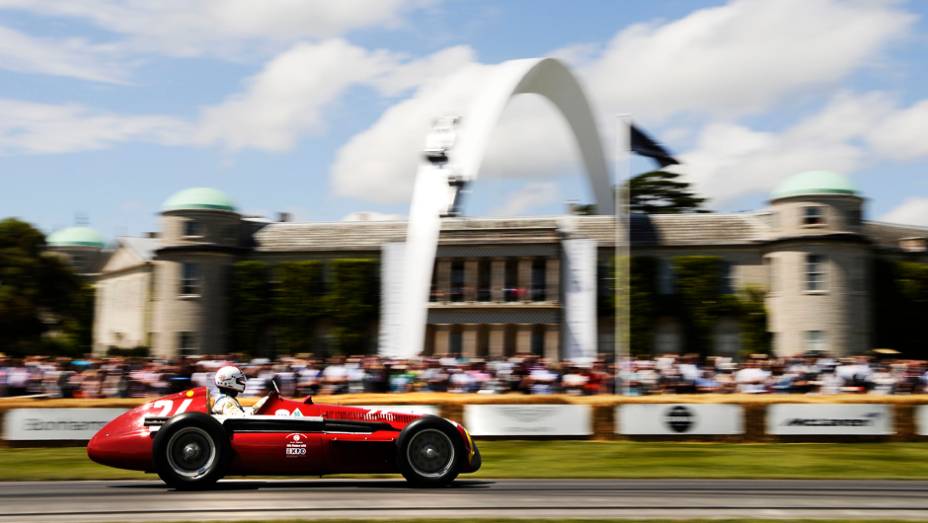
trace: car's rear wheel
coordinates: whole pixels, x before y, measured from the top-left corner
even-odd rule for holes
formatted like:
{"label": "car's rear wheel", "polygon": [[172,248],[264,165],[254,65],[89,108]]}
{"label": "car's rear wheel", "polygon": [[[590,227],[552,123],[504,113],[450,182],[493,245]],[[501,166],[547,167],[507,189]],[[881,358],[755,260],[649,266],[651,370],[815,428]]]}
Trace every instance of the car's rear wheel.
{"label": "car's rear wheel", "polygon": [[198,413],[186,413],[171,419],[158,432],[153,443],[153,455],[155,468],[159,476],[167,485],[179,489],[199,489],[211,486],[223,476],[229,452],[228,438],[217,421],[204,414]]}
{"label": "car's rear wheel", "polygon": [[400,437],[398,462],[400,470],[409,483],[415,486],[429,487],[449,485],[459,474],[459,465],[463,451],[459,436],[446,421],[439,419],[423,419],[410,426]]}

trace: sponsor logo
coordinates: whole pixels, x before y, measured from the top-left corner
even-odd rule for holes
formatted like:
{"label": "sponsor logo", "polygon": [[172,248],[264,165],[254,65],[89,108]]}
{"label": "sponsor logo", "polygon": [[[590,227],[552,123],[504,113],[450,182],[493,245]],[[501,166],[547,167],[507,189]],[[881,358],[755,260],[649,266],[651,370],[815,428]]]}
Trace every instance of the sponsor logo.
{"label": "sponsor logo", "polygon": [[665,416],[665,421],[667,425],[673,432],[680,433],[685,433],[691,429],[695,422],[695,413],[690,409],[681,405],[670,407]]}
{"label": "sponsor logo", "polygon": [[287,457],[303,457],[307,455],[307,438],[305,434],[297,433],[291,433],[286,436],[285,455]]}
{"label": "sponsor logo", "polygon": [[783,425],[790,426],[813,427],[861,427],[874,426],[876,419],[882,415],[878,412],[865,414],[862,418],[793,418],[785,421]]}

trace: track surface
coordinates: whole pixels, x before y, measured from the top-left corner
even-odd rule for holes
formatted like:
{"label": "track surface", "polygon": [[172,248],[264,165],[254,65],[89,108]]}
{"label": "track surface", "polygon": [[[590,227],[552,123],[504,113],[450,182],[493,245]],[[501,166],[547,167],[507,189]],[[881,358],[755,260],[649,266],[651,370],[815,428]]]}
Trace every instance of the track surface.
{"label": "track surface", "polygon": [[179,492],[166,489],[159,481],[12,482],[0,484],[0,521],[152,521],[305,518],[493,517],[535,518],[542,517],[731,517],[790,518],[803,517],[928,519],[928,481],[693,480],[460,480],[451,488],[432,490],[408,489],[402,480],[241,480],[220,482],[217,490],[202,492]]}

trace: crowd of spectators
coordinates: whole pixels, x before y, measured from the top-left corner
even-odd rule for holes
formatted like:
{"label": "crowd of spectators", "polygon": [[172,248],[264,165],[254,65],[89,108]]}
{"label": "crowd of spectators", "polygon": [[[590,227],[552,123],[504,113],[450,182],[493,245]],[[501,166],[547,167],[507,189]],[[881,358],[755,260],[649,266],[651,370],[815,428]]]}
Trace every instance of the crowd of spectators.
{"label": "crowd of spectators", "polygon": [[355,393],[413,392],[418,391],[495,394],[503,393],[588,395],[615,392],[634,395],[707,393],[904,394],[928,392],[928,362],[917,360],[890,359],[862,356],[833,358],[824,353],[785,358],[751,357],[739,362],[729,358],[667,355],[624,362],[616,380],[616,366],[601,360],[551,361],[531,355],[489,360],[448,357],[427,357],[411,360],[391,360],[376,356],[333,357],[325,359],[310,357],[283,357],[275,360],[209,356],[184,357],[174,360],[116,357],[76,359],[35,356],[19,359],[0,357],[0,396],[34,395],[47,397],[84,398],[157,396],[211,384],[212,372],[225,364],[239,365],[249,378],[245,395],[264,395],[274,379],[285,396]]}

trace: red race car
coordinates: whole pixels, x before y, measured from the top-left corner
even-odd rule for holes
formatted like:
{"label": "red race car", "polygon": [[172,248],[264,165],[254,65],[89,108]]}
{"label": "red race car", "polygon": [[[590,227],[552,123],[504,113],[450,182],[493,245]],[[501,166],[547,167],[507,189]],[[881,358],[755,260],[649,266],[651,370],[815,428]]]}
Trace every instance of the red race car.
{"label": "red race car", "polygon": [[180,489],[207,488],[225,475],[317,475],[347,473],[401,473],[413,486],[443,486],[451,483],[459,473],[477,472],[482,462],[479,451],[465,428],[457,423],[437,416],[408,414],[365,408],[316,404],[308,396],[303,402],[284,399],[275,391],[256,402],[251,416],[223,417],[209,414],[213,397],[202,387],[160,398],[128,411],[105,425],[88,443],[87,454],[94,462],[118,468],[156,472],[167,485]]}

